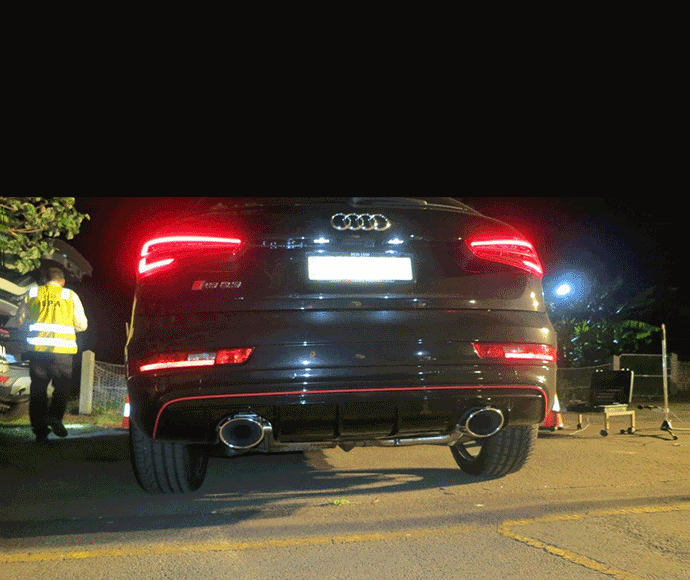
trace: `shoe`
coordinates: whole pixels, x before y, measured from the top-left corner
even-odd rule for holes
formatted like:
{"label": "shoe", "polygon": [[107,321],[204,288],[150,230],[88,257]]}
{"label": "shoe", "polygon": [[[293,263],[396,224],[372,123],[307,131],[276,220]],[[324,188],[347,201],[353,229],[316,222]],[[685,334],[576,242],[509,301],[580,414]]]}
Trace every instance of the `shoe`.
{"label": "shoe", "polygon": [[54,434],[62,438],[67,437],[68,433],[61,421],[55,418],[49,418],[47,421]]}
{"label": "shoe", "polygon": [[48,441],[48,435],[49,431],[46,431],[48,432],[37,434],[36,435],[35,442],[40,444],[49,442]]}

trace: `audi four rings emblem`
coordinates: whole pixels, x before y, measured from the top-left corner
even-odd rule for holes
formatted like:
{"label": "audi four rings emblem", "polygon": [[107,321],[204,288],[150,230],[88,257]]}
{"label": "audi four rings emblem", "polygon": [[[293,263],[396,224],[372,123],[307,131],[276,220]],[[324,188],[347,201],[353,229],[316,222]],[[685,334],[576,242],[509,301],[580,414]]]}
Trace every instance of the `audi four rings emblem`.
{"label": "audi four rings emblem", "polygon": [[391,222],[384,216],[380,214],[350,214],[338,213],[331,217],[330,222],[333,228],[340,231],[350,230],[353,231],[384,231],[391,227]]}

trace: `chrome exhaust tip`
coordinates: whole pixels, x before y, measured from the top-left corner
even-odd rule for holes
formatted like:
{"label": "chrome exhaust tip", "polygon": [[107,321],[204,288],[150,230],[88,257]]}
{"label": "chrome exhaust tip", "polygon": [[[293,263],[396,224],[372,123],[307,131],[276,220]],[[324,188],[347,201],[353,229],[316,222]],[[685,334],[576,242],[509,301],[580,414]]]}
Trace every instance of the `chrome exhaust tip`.
{"label": "chrome exhaust tip", "polygon": [[476,408],[472,409],[466,413],[460,423],[463,431],[472,436],[478,438],[484,438],[489,437],[497,433],[504,425],[505,419],[503,414],[499,409],[491,407],[485,407],[481,408]]}
{"label": "chrome exhaust tip", "polygon": [[254,447],[261,443],[270,425],[265,419],[253,414],[237,414],[231,418],[224,420],[218,427],[219,439],[228,447],[235,450],[246,450]]}

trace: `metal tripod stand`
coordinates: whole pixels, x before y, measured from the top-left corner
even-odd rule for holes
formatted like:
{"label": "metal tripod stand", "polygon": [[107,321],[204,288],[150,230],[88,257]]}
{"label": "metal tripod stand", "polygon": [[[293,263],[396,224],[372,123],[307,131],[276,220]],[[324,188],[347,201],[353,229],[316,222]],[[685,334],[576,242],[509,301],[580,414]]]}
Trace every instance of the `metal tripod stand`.
{"label": "metal tripod stand", "polygon": [[678,438],[674,433],[674,431],[681,432],[690,432],[690,429],[686,428],[673,428],[669,415],[670,410],[668,403],[668,380],[667,376],[668,372],[667,365],[666,336],[666,331],[665,324],[661,324],[662,334],[662,357],[663,379],[664,403],[664,420],[661,425],[660,430],[669,432],[673,440],[677,440]]}

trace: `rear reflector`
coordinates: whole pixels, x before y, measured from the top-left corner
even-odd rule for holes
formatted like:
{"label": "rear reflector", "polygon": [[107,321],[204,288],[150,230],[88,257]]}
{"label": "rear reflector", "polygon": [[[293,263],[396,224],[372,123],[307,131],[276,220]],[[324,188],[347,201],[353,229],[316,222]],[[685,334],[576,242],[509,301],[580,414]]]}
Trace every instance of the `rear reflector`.
{"label": "rear reflector", "polygon": [[479,258],[516,267],[528,272],[536,274],[541,279],[543,275],[543,268],[536,251],[531,243],[518,237],[497,236],[495,237],[471,237],[465,241],[467,246],[474,255]]}
{"label": "rear reflector", "polygon": [[185,255],[193,256],[210,251],[220,251],[236,250],[241,244],[241,240],[234,238],[227,238],[200,236],[170,236],[152,239],[146,242],[142,247],[138,269],[138,275],[141,276],[170,265],[178,258]]}
{"label": "rear reflector", "polygon": [[138,367],[139,372],[148,372],[160,370],[186,369],[198,367],[207,367],[219,365],[240,364],[244,363],[250,357],[253,352],[254,348],[238,348],[236,349],[222,349],[217,351],[207,352],[196,352],[192,353],[184,352],[158,354],[149,357],[139,362]]}
{"label": "rear reflector", "polygon": [[556,362],[556,351],[555,347],[549,345],[529,343],[473,343],[474,350],[481,359],[498,359],[517,362]]}

